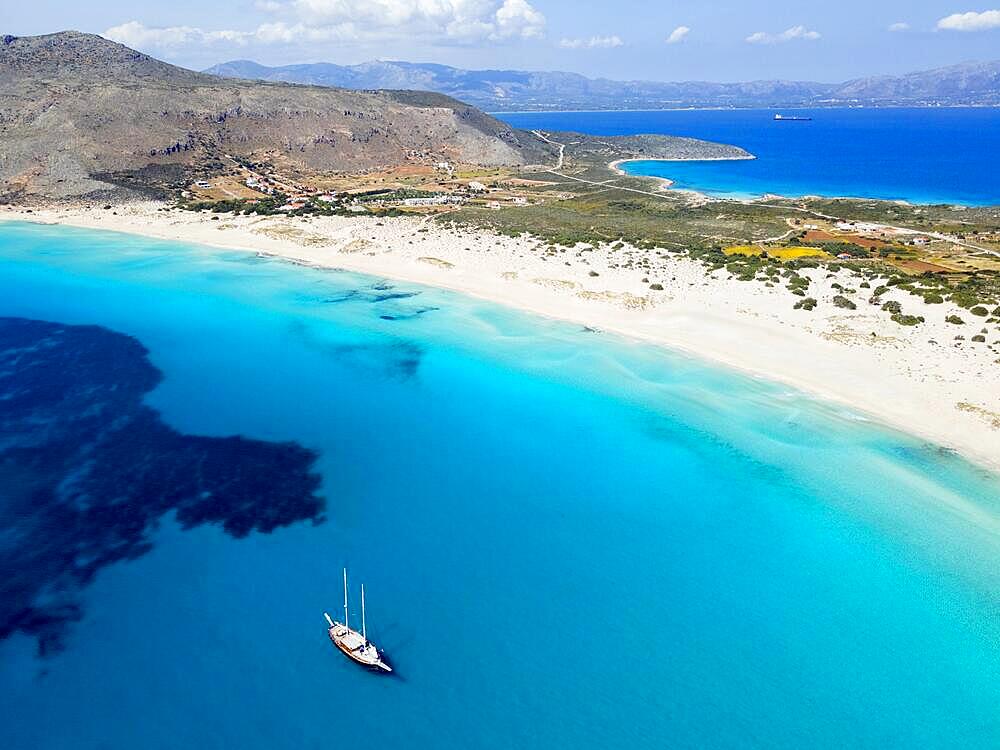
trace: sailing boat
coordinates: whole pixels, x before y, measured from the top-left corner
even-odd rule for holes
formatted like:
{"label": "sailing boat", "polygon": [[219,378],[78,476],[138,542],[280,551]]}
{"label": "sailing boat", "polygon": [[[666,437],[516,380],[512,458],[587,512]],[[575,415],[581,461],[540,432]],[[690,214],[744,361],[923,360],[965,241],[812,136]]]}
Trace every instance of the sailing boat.
{"label": "sailing boat", "polygon": [[328,634],[333,644],[351,660],[373,670],[391,673],[393,669],[385,660],[375,645],[367,639],[366,631],[364,585],[361,586],[362,618],[362,629],[360,633],[349,627],[347,572],[344,568],[344,623],[334,621],[327,612],[323,613],[329,625]]}

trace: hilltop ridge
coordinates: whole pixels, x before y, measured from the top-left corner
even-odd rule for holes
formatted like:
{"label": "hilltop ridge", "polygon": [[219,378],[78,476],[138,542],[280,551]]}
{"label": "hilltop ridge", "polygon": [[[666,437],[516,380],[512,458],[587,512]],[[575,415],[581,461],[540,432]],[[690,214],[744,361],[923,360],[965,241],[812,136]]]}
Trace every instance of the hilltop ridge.
{"label": "hilltop ridge", "polygon": [[0,36],[0,194],[8,197],[32,194],[58,198],[121,190],[121,184],[182,184],[198,174],[223,168],[228,157],[263,159],[306,170],[362,170],[398,165],[414,158],[444,159],[473,164],[514,166],[550,160],[553,148],[530,134],[519,131],[463,103],[438,94],[348,90],[281,83],[235,81],[174,66],[98,36],[73,31],[32,37]]}

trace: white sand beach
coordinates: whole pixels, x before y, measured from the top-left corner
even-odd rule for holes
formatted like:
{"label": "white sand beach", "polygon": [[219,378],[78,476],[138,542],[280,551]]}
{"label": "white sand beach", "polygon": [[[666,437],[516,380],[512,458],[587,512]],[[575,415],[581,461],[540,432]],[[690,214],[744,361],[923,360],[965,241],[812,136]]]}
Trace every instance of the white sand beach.
{"label": "white sand beach", "polygon": [[[898,325],[883,311],[867,303],[868,289],[859,289],[856,311],[833,306],[834,283],[857,286],[846,270],[832,277],[825,269],[806,269],[812,281],[809,294],[820,302],[814,311],[793,310],[797,298],[783,287],[738,281],[722,269],[709,276],[702,264],[683,257],[625,246],[595,250],[586,245],[549,252],[547,244],[526,236],[514,238],[445,226],[419,218],[271,217],[218,215],[169,209],[155,202],[105,208],[95,207],[26,209],[19,207],[0,207],[0,220],[24,220],[120,231],[232,249],[244,249],[307,263],[447,288],[526,310],[653,342],[797,387],[809,393],[844,404],[872,418],[958,452],[989,469],[1000,470],[1000,348],[994,325],[983,344],[971,342],[985,322],[950,303],[927,305],[919,298],[893,288],[882,299],[898,299],[907,313],[925,316],[927,323],[911,327]],[[630,260],[648,259],[648,268],[622,268]],[[950,313],[961,315],[964,326],[943,322]],[[650,290],[650,283],[662,284],[663,290]]]}
{"label": "white sand beach", "polygon": [[[629,176],[627,172],[623,169],[621,165],[631,161],[637,161],[634,159],[619,159],[608,164],[608,168],[616,174],[623,176]],[[675,182],[669,178],[656,176],[648,178],[657,181],[659,190],[669,190]],[[653,161],[673,161],[671,160],[659,159]]]}

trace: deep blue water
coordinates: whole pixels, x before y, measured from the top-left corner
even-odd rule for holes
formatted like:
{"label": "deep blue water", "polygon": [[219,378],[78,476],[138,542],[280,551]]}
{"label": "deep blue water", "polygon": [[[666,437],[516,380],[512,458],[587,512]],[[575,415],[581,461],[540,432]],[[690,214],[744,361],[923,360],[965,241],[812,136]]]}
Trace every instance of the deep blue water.
{"label": "deep blue water", "polygon": [[[688,188],[722,196],[755,197],[765,194],[843,196],[906,200],[917,203],[953,203],[971,205],[1000,205],[1000,108],[721,110],[520,113],[498,115],[517,127],[564,130],[603,135],[650,133],[693,137],[741,146],[758,158],[753,161],[702,162],[687,163],[642,161],[624,164],[629,173],[670,178],[678,188]],[[814,118],[808,122],[774,122],[775,112]]]}
{"label": "deep blue water", "polygon": [[[21,628],[0,642],[0,748],[330,748],[609,748],[996,747],[1000,742],[1000,481],[950,454],[785,388],[659,349],[435,290],[216,250],[101,232],[10,223],[0,226],[0,318],[57,322],[0,324],[0,506],[4,604],[27,591],[40,611],[59,616],[60,646],[39,657],[37,632]],[[343,564],[367,587],[369,628],[397,665],[398,676],[383,678],[355,669],[328,642],[321,611],[338,607]]]}

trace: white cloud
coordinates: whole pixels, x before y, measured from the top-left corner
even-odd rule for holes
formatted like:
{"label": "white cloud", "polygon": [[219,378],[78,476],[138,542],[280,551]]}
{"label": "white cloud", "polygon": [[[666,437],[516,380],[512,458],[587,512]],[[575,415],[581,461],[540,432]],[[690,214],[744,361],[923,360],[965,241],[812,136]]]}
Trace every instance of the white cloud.
{"label": "white cloud", "polygon": [[251,30],[207,30],[192,26],[148,27],[138,21],[130,21],[109,29],[103,33],[108,38],[139,49],[162,49],[225,42],[238,45],[251,43],[272,44],[289,44],[332,41],[351,42],[404,39],[440,44],[466,44],[539,38],[543,35],[546,19],[528,0],[287,0],[256,0],[256,7],[274,14],[276,19]]}
{"label": "white cloud", "polygon": [[266,44],[291,44],[305,42],[319,43],[320,42],[356,40],[362,36],[353,24],[347,23],[318,27],[310,27],[300,23],[290,25],[283,22],[277,22],[261,24],[252,34],[253,39],[258,42]]}
{"label": "white cloud", "polygon": [[982,12],[970,12],[953,14],[939,20],[936,26],[938,30],[960,31],[967,32],[987,30],[1000,27],[1000,10],[987,10]]}
{"label": "white cloud", "polygon": [[545,16],[524,0],[506,0],[503,4],[494,14],[497,32],[501,38],[512,37],[530,38],[542,36],[545,25]]}
{"label": "white cloud", "polygon": [[206,31],[196,27],[182,26],[152,28],[134,20],[106,30],[102,36],[134,48],[169,48],[192,44],[205,44],[223,42],[242,44],[253,36],[253,32],[240,32],[227,30],[213,31]]}
{"label": "white cloud", "polygon": [[560,39],[559,47],[570,49],[592,48],[615,48],[623,46],[624,42],[619,36],[615,35],[601,37],[595,36],[588,39],[580,38],[571,39],[567,38]]}
{"label": "white cloud", "polygon": [[773,44],[786,42],[794,40],[816,40],[821,38],[821,34],[815,31],[807,29],[804,25],[797,25],[786,30],[778,34],[773,34],[765,32],[756,32],[747,37],[745,41],[749,43],[760,44]]}
{"label": "white cloud", "polygon": [[892,24],[888,26],[888,31],[893,32],[904,32],[910,30],[910,25],[905,22],[898,22]]}
{"label": "white cloud", "polygon": [[379,37],[396,36],[429,36],[436,39],[476,41],[540,37],[545,29],[545,16],[525,0],[400,0],[292,0],[289,7],[298,20],[310,27],[321,27],[331,25],[353,24],[365,36]]}
{"label": "white cloud", "polygon": [[671,32],[666,41],[669,44],[676,44],[682,42],[687,37],[691,30],[689,27],[681,25],[676,28]]}
{"label": "white cloud", "polygon": [[351,23],[312,28],[301,24],[290,25],[283,22],[264,23],[251,31],[221,30],[204,30],[200,28],[184,26],[168,27],[146,27],[141,22],[132,21],[106,30],[102,36],[136,49],[159,50],[173,50],[186,46],[220,44],[243,46],[253,42],[265,44],[288,44],[305,42],[351,41],[359,38],[358,31]]}

